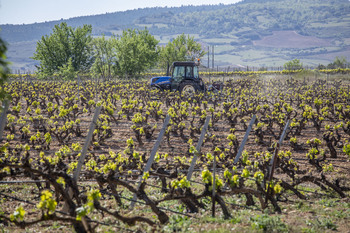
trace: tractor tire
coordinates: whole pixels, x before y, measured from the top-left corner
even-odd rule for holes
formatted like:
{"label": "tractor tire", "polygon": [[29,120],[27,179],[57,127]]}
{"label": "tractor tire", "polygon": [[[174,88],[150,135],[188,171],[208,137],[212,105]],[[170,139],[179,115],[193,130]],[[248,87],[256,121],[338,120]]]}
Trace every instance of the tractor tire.
{"label": "tractor tire", "polygon": [[155,90],[160,91],[162,90],[160,88],[156,86],[152,86],[150,89],[153,91],[157,91]]}
{"label": "tractor tire", "polygon": [[195,83],[187,81],[186,81],[182,83],[181,83],[179,87],[179,89],[180,93],[187,97],[193,96],[199,89],[198,85]]}

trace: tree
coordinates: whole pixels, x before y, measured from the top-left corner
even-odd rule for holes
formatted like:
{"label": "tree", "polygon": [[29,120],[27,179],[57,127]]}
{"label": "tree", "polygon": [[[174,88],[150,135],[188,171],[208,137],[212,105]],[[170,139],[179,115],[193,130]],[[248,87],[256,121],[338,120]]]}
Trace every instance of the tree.
{"label": "tree", "polygon": [[108,39],[106,39],[104,35],[102,37],[94,38],[92,42],[92,46],[95,59],[94,63],[91,68],[92,72],[95,74],[101,75],[103,77],[110,77],[116,75],[117,71],[118,62],[117,59],[117,52],[116,47],[117,41],[115,37],[114,36]]}
{"label": "tree", "polygon": [[58,77],[63,77],[64,79],[73,80],[76,76],[78,72],[74,70],[74,69],[71,57],[69,60],[67,64],[65,64],[61,67],[59,67],[59,71],[56,73],[60,76]]}
{"label": "tree", "polygon": [[70,59],[75,72],[86,72],[91,66],[93,62],[92,52],[91,54],[92,29],[92,25],[84,25],[83,27],[79,27],[75,29],[69,26],[64,22],[59,25],[55,25],[52,33],[48,36],[43,36],[40,41],[37,42],[36,52],[32,58],[36,60],[40,61],[40,65],[37,67],[39,74],[50,75],[60,71],[60,67],[67,65]]}
{"label": "tree", "polygon": [[299,59],[294,59],[290,61],[289,61],[284,64],[284,69],[287,70],[298,70],[303,69],[303,65],[300,61]]}
{"label": "tree", "polygon": [[118,74],[122,76],[134,76],[134,75],[145,71],[151,68],[155,65],[158,60],[158,53],[157,49],[158,41],[151,35],[147,29],[137,31],[129,29],[122,32],[122,36],[117,37],[116,47],[118,63],[117,62],[118,70]]}
{"label": "tree", "polygon": [[0,38],[0,99],[1,101],[5,98],[6,94],[6,92],[4,88],[4,83],[5,83],[7,79],[7,75],[9,71],[8,67],[8,63],[6,59],[6,55],[7,47],[4,41]]}
{"label": "tree", "polygon": [[327,67],[329,69],[345,68],[348,66],[348,63],[345,57],[344,56],[340,57],[337,56],[333,62],[333,63],[328,64]]}
{"label": "tree", "polygon": [[327,68],[325,65],[321,64],[319,64],[316,69],[318,70],[322,70]]}
{"label": "tree", "polygon": [[165,69],[166,68],[175,61],[196,61],[197,59],[201,59],[206,53],[206,52],[202,50],[201,44],[195,41],[194,37],[190,37],[189,34],[186,38],[185,34],[181,34],[172,41],[169,42],[166,46],[161,49],[160,56],[160,67]]}

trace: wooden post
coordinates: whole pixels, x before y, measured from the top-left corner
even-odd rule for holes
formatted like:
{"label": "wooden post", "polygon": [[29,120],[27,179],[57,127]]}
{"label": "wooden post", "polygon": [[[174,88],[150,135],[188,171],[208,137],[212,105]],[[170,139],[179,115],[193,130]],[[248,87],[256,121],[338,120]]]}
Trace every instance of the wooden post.
{"label": "wooden post", "polygon": [[[79,158],[78,164],[73,174],[73,178],[74,182],[77,182],[78,180],[81,169],[84,163],[85,158],[87,153],[87,150],[91,142],[96,123],[101,110],[102,106],[98,106],[95,110],[94,116],[92,121],[90,125],[88,135],[85,141],[81,154]],[[88,226],[85,217],[82,217],[81,221],[86,231],[88,231]],[[69,207],[66,201],[63,207],[62,211],[64,212],[68,212],[69,208]],[[73,196],[73,190],[69,187],[68,194],[70,198]]]}
{"label": "wooden post", "polygon": [[23,77],[24,76],[20,75],[21,89],[22,92],[23,90]]}
{"label": "wooden post", "polygon": [[253,115],[253,116],[248,127],[244,137],[240,145],[240,147],[235,158],[234,163],[237,163],[238,162],[240,157],[241,157],[245,144],[248,138],[249,134],[256,119],[256,115]]}
{"label": "wooden post", "polygon": [[[145,173],[149,171],[152,165],[156,154],[161,142],[166,130],[168,124],[170,120],[170,115],[167,115],[164,121],[163,126],[154,145],[149,158],[143,172],[140,177],[138,182],[137,191],[140,187],[142,182],[142,178]],[[133,209],[137,199],[137,197],[136,193],[135,193],[132,200],[130,208]]]}
{"label": "wooden post", "polygon": [[[282,145],[283,141],[285,137],[290,124],[290,121],[292,120],[288,120],[280,137],[279,141],[277,145],[279,146]],[[273,163],[273,159],[275,158],[272,158],[270,162],[270,167]]]}
{"label": "wooden post", "polygon": [[[83,146],[81,154],[78,161],[77,167],[74,172],[73,174],[73,178],[74,182],[77,182],[86,156],[88,148],[90,145],[97,120],[101,110],[102,106],[98,106],[95,110],[95,112],[91,123],[89,129],[88,134],[86,138],[85,142]],[[66,212],[68,211],[68,205],[66,202],[63,208],[63,211]],[[69,189],[68,192],[70,197],[74,196],[73,195],[73,193],[72,189]]]}
{"label": "wooden post", "polygon": [[9,106],[9,101],[10,100],[7,99],[3,100],[2,113],[1,111],[0,122],[0,141],[2,141],[3,132],[6,125],[7,119],[7,113]]}
{"label": "wooden post", "polygon": [[80,77],[78,74],[77,79],[77,87],[78,91],[77,96],[79,103],[80,101],[79,102],[80,98]]}
{"label": "wooden post", "polygon": [[216,154],[214,151],[213,171],[213,176],[212,193],[212,217],[215,217],[215,197],[216,193],[215,195],[216,189]]}
{"label": "wooden post", "polygon": [[267,205],[268,199],[271,191],[270,184],[271,181],[273,177],[274,171],[275,165],[276,167],[277,158],[280,146],[281,146],[285,137],[290,124],[290,120],[288,120],[286,124],[282,134],[280,137],[280,139],[277,144],[275,150],[274,154],[270,162],[269,168],[268,181],[268,186],[266,194],[265,205]]}
{"label": "wooden post", "polygon": [[80,156],[79,159],[77,167],[74,172],[73,177],[74,181],[77,181],[83,164],[87,153],[88,148],[90,145],[92,139],[93,133],[95,129],[96,123],[101,110],[102,106],[98,106],[95,110],[95,111],[92,122],[91,122],[87,138],[86,139]]}
{"label": "wooden post", "polygon": [[96,104],[98,102],[99,98],[97,93],[99,81],[99,80],[97,77],[98,80],[95,81],[96,85],[95,86],[95,98]]}
{"label": "wooden post", "polygon": [[187,178],[188,181],[191,180],[192,175],[197,158],[200,153],[201,147],[204,140],[205,135],[207,130],[210,119],[210,116],[208,116],[207,115],[206,120],[202,129],[200,138],[197,144],[196,149],[197,153],[195,153],[191,162],[191,163],[190,167],[188,171]]}

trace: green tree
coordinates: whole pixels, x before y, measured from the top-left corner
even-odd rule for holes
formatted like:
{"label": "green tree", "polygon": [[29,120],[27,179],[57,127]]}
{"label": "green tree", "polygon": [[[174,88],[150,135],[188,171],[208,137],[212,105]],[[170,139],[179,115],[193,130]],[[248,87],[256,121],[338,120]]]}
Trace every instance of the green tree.
{"label": "green tree", "polygon": [[60,77],[64,77],[63,78],[68,80],[72,80],[76,77],[78,72],[74,70],[73,63],[71,58],[69,58],[68,62],[61,67],[59,67],[59,71],[57,73]]}
{"label": "green tree", "polygon": [[4,41],[0,38],[0,99],[1,101],[5,98],[6,94],[6,92],[4,88],[4,84],[7,80],[7,75],[9,71],[7,59],[6,55],[7,47]]}
{"label": "green tree", "polygon": [[165,69],[175,61],[196,61],[197,59],[201,59],[206,53],[206,52],[202,50],[201,44],[195,41],[194,37],[190,37],[189,34],[186,38],[185,34],[181,34],[172,41],[169,42],[165,47],[161,48],[160,55],[160,63],[159,63],[161,68]]}
{"label": "green tree", "polygon": [[51,34],[42,37],[40,41],[37,42],[36,52],[32,58],[41,62],[37,67],[39,74],[50,75],[60,71],[60,67],[67,65],[70,59],[75,72],[86,72],[91,66],[93,62],[92,52],[91,54],[92,29],[92,25],[84,25],[83,27],[73,28],[69,26],[64,22],[59,25],[55,25]]}
{"label": "green tree", "polygon": [[124,31],[123,31],[122,35],[117,38],[116,46],[117,56],[118,64],[117,62],[118,70],[118,75],[123,76],[130,77],[145,71],[155,66],[158,60],[158,55],[157,46],[159,42],[151,35],[147,29],[137,31],[129,29]]}
{"label": "green tree", "polygon": [[298,70],[303,69],[303,65],[300,61],[299,59],[294,59],[290,61],[289,61],[284,64],[284,69],[287,70]]}
{"label": "green tree", "polygon": [[344,56],[340,57],[337,56],[333,62],[333,63],[328,64],[327,67],[329,69],[345,68],[349,65],[345,57]]}
{"label": "green tree", "polygon": [[108,39],[106,39],[104,35],[102,37],[94,38],[92,42],[92,46],[95,59],[94,63],[91,68],[91,71],[95,74],[100,75],[103,77],[110,77],[116,75],[118,62],[117,59],[117,52],[116,47],[117,41],[115,37],[114,36]]}

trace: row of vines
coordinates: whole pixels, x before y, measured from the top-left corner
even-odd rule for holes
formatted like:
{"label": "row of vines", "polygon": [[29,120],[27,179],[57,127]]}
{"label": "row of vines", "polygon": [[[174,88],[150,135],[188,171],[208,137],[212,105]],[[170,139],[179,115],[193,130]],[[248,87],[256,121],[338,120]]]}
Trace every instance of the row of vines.
{"label": "row of vines", "polygon": [[[109,81],[100,82],[86,81],[79,82],[33,81],[14,80],[7,84],[6,90],[12,96],[0,150],[0,183],[34,181],[33,190],[26,194],[26,204],[22,204],[11,189],[1,185],[0,223],[6,226],[28,227],[45,222],[59,222],[72,225],[77,232],[92,232],[107,223],[115,227],[122,224],[157,227],[167,223],[171,215],[177,214],[169,207],[175,203],[181,203],[190,217],[201,211],[210,209],[213,199],[224,218],[231,218],[231,211],[227,204],[226,197],[245,196],[245,206],[253,206],[261,210],[272,208],[277,213],[281,211],[280,201],[287,198],[308,199],[307,194],[300,188],[308,184],[336,196],[346,197],[349,190],[350,128],[350,99],[349,86],[339,82],[327,85],[323,80],[307,83],[289,78],[284,80],[276,79],[235,79],[225,82],[223,90],[216,92],[198,93],[188,99],[177,92],[161,92],[149,89],[148,82]],[[73,179],[94,112],[97,107],[101,107],[87,154],[78,180]],[[149,171],[143,172],[151,151],[167,115],[171,117],[160,146]],[[248,125],[254,115],[256,119],[239,162],[234,162]],[[199,139],[205,120],[209,115],[210,121],[201,150],[197,151],[195,147]],[[191,181],[186,178],[193,156],[198,156]],[[288,121],[290,125],[283,142],[278,149],[277,144]],[[270,161],[275,154],[276,160],[274,175],[270,178],[271,170]],[[133,196],[138,198],[132,210],[130,204]],[[215,163],[216,172],[212,171]]]}
{"label": "row of vines", "polygon": [[[267,71],[269,70],[255,71],[241,71],[241,70],[225,72],[227,71],[201,71],[200,74],[202,76],[212,76],[216,77],[229,76],[227,77],[235,76],[248,77],[254,75],[291,75],[300,73],[305,71],[304,69],[301,69],[297,70],[273,70]],[[348,74],[350,73],[350,69],[348,68],[339,68],[337,69],[331,69],[311,70],[313,71],[320,74],[334,75],[337,74]],[[166,74],[163,72],[159,72],[157,73],[154,72],[150,73],[145,73],[141,76],[148,77],[162,76]],[[12,78],[18,78],[23,76],[24,75],[19,74],[10,74],[9,76]],[[24,76],[32,78],[34,78],[37,76],[34,74],[28,74]]]}

